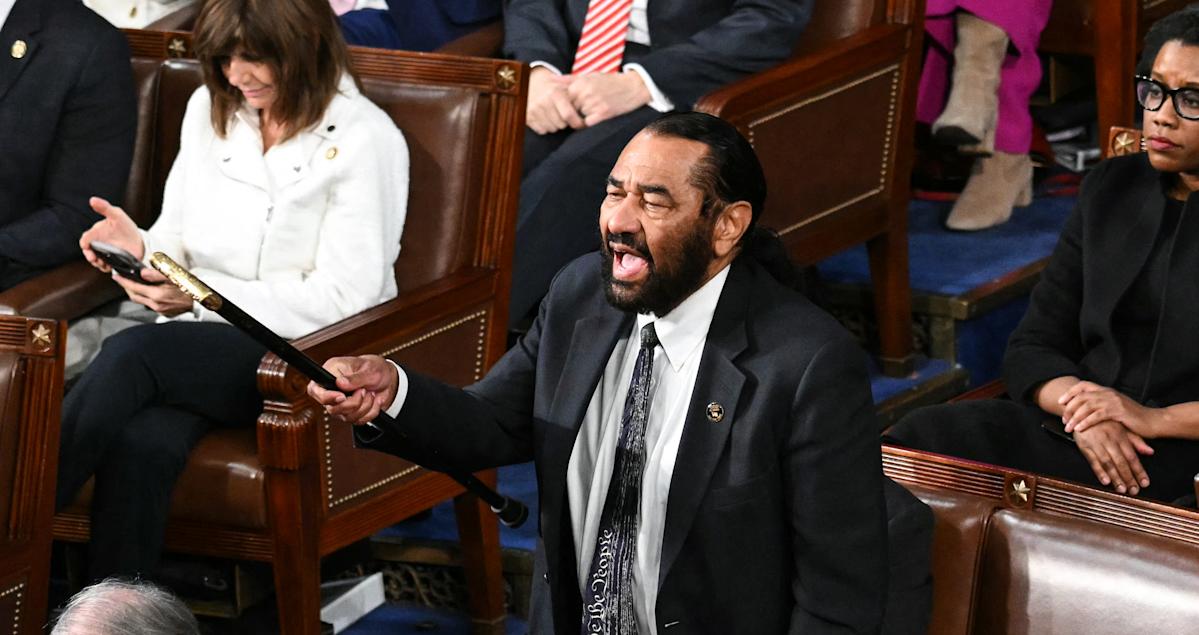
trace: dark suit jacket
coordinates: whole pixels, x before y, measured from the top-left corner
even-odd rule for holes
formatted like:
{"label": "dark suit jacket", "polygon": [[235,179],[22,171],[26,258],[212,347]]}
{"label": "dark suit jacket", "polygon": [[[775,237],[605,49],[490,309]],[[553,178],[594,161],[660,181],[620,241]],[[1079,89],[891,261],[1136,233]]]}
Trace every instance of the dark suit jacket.
{"label": "dark suit jacket", "polygon": [[1199,399],[1199,330],[1194,326],[1199,305],[1199,196],[1189,196],[1171,255],[1165,305],[1159,326],[1161,333],[1154,351],[1121,351],[1112,333],[1111,318],[1117,305],[1145,265],[1161,225],[1166,202],[1166,178],[1151,167],[1145,153],[1110,159],[1098,165],[1085,179],[1076,208],[1068,220],[1049,263],[1032,295],[1029,310],[1011,337],[1004,362],[1004,378],[1011,396],[1031,402],[1033,390],[1046,380],[1069,374],[1112,387],[1125,361],[1121,355],[1153,356],[1147,403],[1158,407]]}
{"label": "dark suit jacket", "polygon": [[[797,294],[780,286],[759,266],[742,258],[733,265],[709,330],[676,461],[668,502],[656,612],[659,633],[872,633],[879,628],[887,580],[886,538],[878,437],[863,355],[852,338],[832,319]],[[414,373],[396,426],[369,446],[426,464],[471,470],[534,459],[537,468],[541,506],[540,526],[547,554],[548,577],[557,633],[576,633],[580,627],[581,603],[566,491],[567,464],[588,403],[617,341],[631,330],[634,316],[611,308],[604,297],[595,253],[577,259],[558,275],[531,330],[482,381],[462,391]],[[704,412],[711,401],[724,405],[723,422],[710,422]]]}
{"label": "dark suit jacket", "polygon": [[[0,256],[0,288],[7,287],[42,270],[79,257],[78,237],[99,218],[87,204],[88,196],[99,196],[121,203],[131,161],[137,117],[129,50],[121,33],[77,0],[17,0],[0,33]],[[19,60],[10,54],[17,39],[25,42],[27,51]]]}
{"label": "dark suit jacket", "polygon": [[[811,15],[812,0],[650,0],[647,7],[648,26],[652,44],[647,54],[626,57],[625,61],[641,64],[668,98],[679,108],[688,108],[707,92],[749,74],[774,66],[789,56]],[[544,61],[564,72],[570,72],[588,6],[588,0],[511,0],[505,12],[505,54],[523,62]]]}
{"label": "dark suit jacket", "polygon": [[387,4],[396,26],[398,35],[406,50],[432,51],[446,43],[473,31],[500,18],[502,9],[500,0],[393,0]]}

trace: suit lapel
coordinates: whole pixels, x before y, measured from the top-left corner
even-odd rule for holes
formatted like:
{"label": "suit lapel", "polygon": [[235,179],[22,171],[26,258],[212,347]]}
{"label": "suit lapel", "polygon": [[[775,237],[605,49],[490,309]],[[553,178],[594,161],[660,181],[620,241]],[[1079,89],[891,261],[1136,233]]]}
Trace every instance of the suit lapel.
{"label": "suit lapel", "polygon": [[[684,543],[700,504],[707,492],[712,475],[723,454],[732,426],[736,424],[739,398],[745,381],[745,374],[733,362],[747,346],[746,322],[750,291],[751,277],[747,267],[734,263],[712,320],[687,414],[673,472],[667,505],[658,584],[665,580]],[[723,418],[718,423],[708,419],[707,408],[711,402],[723,406]]]}
{"label": "suit lapel", "polygon": [[[569,461],[584,415],[614,347],[620,336],[631,328],[634,316],[609,307],[605,304],[599,311],[576,321],[571,339],[570,347],[549,408],[549,425],[555,427],[547,434],[545,450],[542,454],[545,472],[541,481],[545,489],[542,498],[545,510],[558,510],[559,518],[550,518],[549,522],[561,521],[562,532],[544,532],[547,554],[559,554],[563,562],[558,570],[560,576],[566,576],[575,555],[565,491]],[[573,577],[568,580],[564,577],[557,582],[577,591],[577,584]]]}
{"label": "suit lapel", "polygon": [[237,113],[226,137],[222,138],[218,137],[213,141],[211,160],[216,161],[218,170],[226,177],[232,180],[244,183],[269,192],[266,161],[261,151],[261,134],[240,118],[242,114]]}
{"label": "suit lapel", "polygon": [[[36,35],[41,29],[42,16],[38,8],[41,0],[17,0],[0,32],[0,101],[3,101],[12,86],[37,53],[40,48]],[[13,56],[18,40],[24,43],[23,55],[19,58]]]}
{"label": "suit lapel", "polygon": [[[1109,324],[1117,304],[1142,270],[1154,245],[1163,218],[1166,201],[1160,178],[1141,180],[1142,192],[1128,198],[1141,203],[1135,220],[1125,233],[1107,237],[1111,241],[1103,245],[1104,249],[1095,250],[1089,257],[1102,259],[1106,263],[1095,267],[1095,271],[1107,271],[1106,280],[1094,286],[1096,293],[1096,306],[1099,314],[1109,316]],[[1121,253],[1120,258],[1113,258],[1112,253]]]}

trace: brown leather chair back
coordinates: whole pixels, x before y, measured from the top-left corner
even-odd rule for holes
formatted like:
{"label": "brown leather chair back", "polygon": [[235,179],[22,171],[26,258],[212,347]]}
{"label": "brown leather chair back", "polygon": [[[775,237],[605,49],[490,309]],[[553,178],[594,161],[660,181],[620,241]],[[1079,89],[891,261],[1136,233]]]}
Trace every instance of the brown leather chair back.
{"label": "brown leather chair back", "polygon": [[[478,91],[462,88],[426,86],[368,80],[364,82],[365,94],[391,117],[403,133],[410,153],[409,198],[401,252],[394,268],[400,292],[437,280],[470,263],[479,230],[479,177],[484,168],[480,140],[485,127],[475,124],[490,116],[489,103],[479,97]],[[466,213],[446,213],[460,208]]]}
{"label": "brown leather chair back", "polygon": [[1065,633],[1097,635],[1140,633],[1194,633],[1199,626],[1199,547],[1111,525],[1024,510],[1003,510],[995,514],[987,530],[984,553],[978,572],[977,615],[972,632],[978,635],[1047,635]]}
{"label": "brown leather chair back", "polygon": [[906,483],[905,487],[931,508],[935,517],[932,562],[932,575],[934,583],[932,615],[929,624],[929,633],[968,633],[971,622],[974,591],[974,573],[982,552],[983,540],[990,516],[997,506],[995,502],[958,492]]}
{"label": "brown leather chair back", "polygon": [[884,445],[883,456],[884,473],[907,488],[932,508],[935,516],[933,555],[934,599],[929,634],[1012,635],[1162,633],[1191,633],[1199,622],[1199,605],[1193,600],[1199,589],[1199,512],[1125,496],[1077,484],[968,461]]}
{"label": "brown leather chair back", "polygon": [[183,114],[190,95],[202,82],[198,63],[194,60],[177,59],[164,61],[161,57],[134,57],[132,61],[138,102],[138,126],[131,172],[127,186],[125,209],[140,227],[147,228],[156,220],[161,210],[165,182],[178,150]]}
{"label": "brown leather chair back", "polygon": [[157,145],[149,166],[153,208],[155,219],[162,206],[165,183],[179,149],[182,124],[187,104],[192,94],[203,82],[199,63],[192,59],[172,59],[161,62],[154,137]]}
{"label": "brown leather chair back", "polygon": [[0,354],[0,467],[0,497],[0,527],[8,528],[10,524],[13,498],[15,494],[15,467],[18,461],[18,450],[20,431],[21,396],[23,391],[24,377],[18,366],[19,353],[9,350],[2,350]]}
{"label": "brown leather chair back", "polygon": [[133,57],[131,61],[134,76],[138,115],[134,152],[123,205],[125,210],[138,225],[144,228],[149,227],[158,214],[158,206],[153,204],[154,193],[150,175],[150,158],[154,151],[155,116],[157,103],[159,69],[161,62],[160,58]]}
{"label": "brown leather chair back", "polygon": [[881,22],[886,10],[886,0],[818,0],[815,4],[810,22],[796,47],[797,54],[815,51],[833,41],[850,36],[870,26]]}

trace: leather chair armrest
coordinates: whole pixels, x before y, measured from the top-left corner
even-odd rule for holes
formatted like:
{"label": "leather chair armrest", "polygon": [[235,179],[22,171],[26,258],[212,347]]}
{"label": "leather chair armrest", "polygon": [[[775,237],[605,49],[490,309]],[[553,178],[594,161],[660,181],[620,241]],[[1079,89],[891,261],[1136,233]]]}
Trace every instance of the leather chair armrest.
{"label": "leather chair armrest", "polygon": [[200,2],[196,1],[162,17],[146,25],[143,30],[158,31],[191,31],[200,8]]}
{"label": "leather chair armrest", "polygon": [[[494,292],[497,271],[485,269],[468,269],[401,295],[390,301],[336,323],[293,342],[295,346],[319,362],[335,356],[380,353],[392,342],[415,341],[431,335],[447,321],[466,315],[489,302]],[[317,442],[315,424],[319,419],[317,408],[306,395],[307,378],[269,352],[258,367],[258,387],[269,407],[258,420],[258,453],[263,465],[283,469],[297,469],[317,457],[312,450]]]}
{"label": "leather chair armrest", "polygon": [[503,23],[502,19],[487,24],[476,30],[444,44],[433,52],[437,53],[478,57],[498,57],[501,51],[504,36]]}
{"label": "leather chair armrest", "polygon": [[910,27],[904,25],[887,24],[874,26],[848,37],[833,41],[817,50],[797,55],[780,65],[724,86],[702,97],[696,104],[696,110],[716,115],[742,126],[751,113],[756,117],[774,113],[783,113],[834,85],[854,80],[867,71],[889,61],[898,61],[907,49]]}
{"label": "leather chair armrest", "polygon": [[70,320],[80,317],[123,294],[120,288],[109,277],[83,261],[66,264],[37,276],[0,293],[0,312],[53,319]]}

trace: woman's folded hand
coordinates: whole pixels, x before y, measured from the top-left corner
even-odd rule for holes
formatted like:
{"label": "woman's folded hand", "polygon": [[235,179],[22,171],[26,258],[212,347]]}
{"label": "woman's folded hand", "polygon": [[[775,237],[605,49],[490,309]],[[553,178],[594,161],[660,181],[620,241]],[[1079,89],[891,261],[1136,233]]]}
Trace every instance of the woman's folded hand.
{"label": "woman's folded hand", "polygon": [[1120,423],[1130,431],[1144,438],[1157,438],[1157,409],[1146,407],[1116,390],[1086,381],[1080,381],[1060,397],[1059,401],[1064,407],[1062,418],[1066,432],[1081,432],[1104,421],[1112,420]]}

